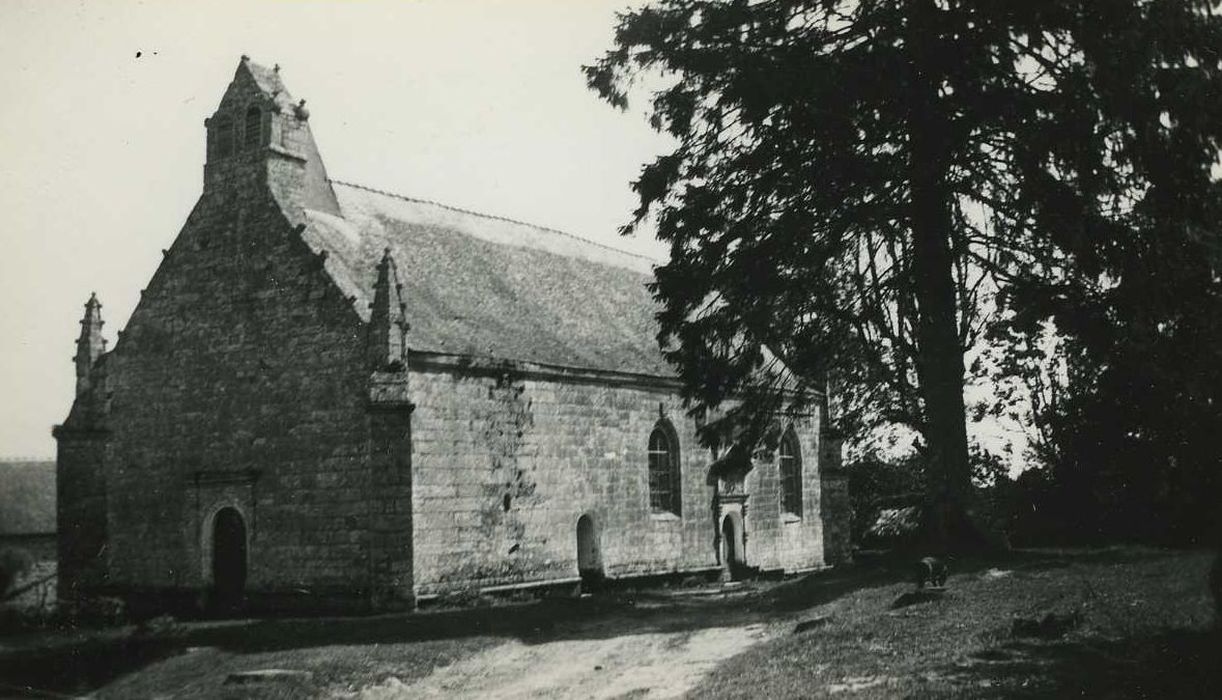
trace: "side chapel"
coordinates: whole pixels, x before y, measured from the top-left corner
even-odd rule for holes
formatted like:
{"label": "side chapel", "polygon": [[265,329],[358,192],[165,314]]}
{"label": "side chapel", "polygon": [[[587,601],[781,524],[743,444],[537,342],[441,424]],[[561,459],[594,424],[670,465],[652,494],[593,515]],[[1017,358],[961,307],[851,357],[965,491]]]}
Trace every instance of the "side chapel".
{"label": "side chapel", "polygon": [[135,600],[342,601],[373,608],[401,606],[452,593],[677,573],[811,570],[836,562],[848,551],[847,494],[835,442],[826,436],[826,409],[776,416],[776,446],[756,451],[739,470],[716,470],[679,398],[679,384],[657,348],[650,261],[561,232],[330,180],[310,131],[308,109],[287,92],[278,71],[243,58],[215,113],[208,120],[203,192],[111,350],[104,339],[100,302],[88,299],[76,351],[76,396],[67,419],[53,430],[57,442],[60,598],[107,594]]}

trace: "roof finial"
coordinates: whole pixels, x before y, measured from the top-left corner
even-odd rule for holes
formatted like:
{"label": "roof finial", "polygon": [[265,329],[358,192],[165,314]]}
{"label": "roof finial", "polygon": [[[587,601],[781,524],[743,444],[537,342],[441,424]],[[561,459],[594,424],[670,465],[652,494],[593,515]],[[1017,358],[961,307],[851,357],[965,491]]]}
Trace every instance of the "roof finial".
{"label": "roof finial", "polygon": [[277,73],[280,71],[280,65],[279,63],[275,63],[273,67],[273,71]]}
{"label": "roof finial", "polygon": [[242,62],[246,62],[250,61],[250,57],[246,54],[242,54],[240,58]]}
{"label": "roof finial", "polygon": [[408,326],[397,271],[390,247],[386,247],[381,261],[377,266],[376,278],[373,290],[373,298],[370,304],[370,316],[367,341],[367,350],[371,367],[376,370],[401,369],[406,359],[406,333]]}
{"label": "roof finial", "polygon": [[76,368],[76,392],[79,397],[91,386],[91,370],[93,365],[106,349],[106,342],[102,336],[103,323],[100,312],[101,305],[95,293],[92,293],[85,305],[85,314],[80,322],[81,330],[76,343],[77,352],[74,357]]}
{"label": "roof finial", "polygon": [[294,108],[295,117],[303,121],[307,121],[309,117],[309,111],[305,108],[306,100],[302,98]]}

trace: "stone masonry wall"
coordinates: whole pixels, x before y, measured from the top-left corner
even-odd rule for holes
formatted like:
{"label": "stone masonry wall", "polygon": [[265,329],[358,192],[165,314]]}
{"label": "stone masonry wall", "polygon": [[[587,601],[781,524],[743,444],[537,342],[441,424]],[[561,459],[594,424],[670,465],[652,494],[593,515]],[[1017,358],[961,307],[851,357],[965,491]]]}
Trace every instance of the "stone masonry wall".
{"label": "stone masonry wall", "polygon": [[111,435],[106,457],[110,583],[122,587],[201,588],[209,576],[207,545],[211,515],[222,505],[237,507],[247,523],[250,590],[349,590],[362,587],[370,572],[364,542],[369,503],[363,325],[348,300],[340,297],[320,265],[266,191],[252,185],[251,196],[234,190],[211,193],[199,202],[146,292],[109,361]]}
{"label": "stone masonry wall", "polygon": [[753,460],[754,466],[745,479],[745,487],[750,496],[746,521],[746,551],[749,565],[769,570],[801,571],[825,565],[824,526],[821,516],[823,503],[823,488],[819,457],[820,423],[817,415],[806,415],[778,421],[779,432],[792,427],[800,448],[802,483],[802,513],[796,514],[782,512],[779,467],[774,448],[759,450]]}
{"label": "stone masonry wall", "polygon": [[[235,131],[232,152],[224,152],[213,132],[204,171],[204,193],[149,284],[113,351],[104,356],[104,385],[78,400],[60,436],[61,509],[70,528],[103,510],[104,526],[63,552],[70,576],[100,539],[106,590],[195,592],[210,586],[212,519],[223,506],[237,509],[246,527],[249,592],[354,596],[374,603],[411,596],[409,414],[392,406],[371,411],[364,321],[324,270],[325,260],[302,241],[303,206],[334,209],[304,112],[277,103],[278,95],[260,88],[244,58],[208,128],[215,133],[225,122],[241,125],[252,104],[263,110],[258,132]],[[105,406],[89,414],[81,406]]]}
{"label": "stone masonry wall", "polygon": [[[413,355],[411,381],[413,400],[413,468],[414,574],[417,596],[518,583],[569,580],[577,578],[577,521],[584,513],[593,517],[599,535],[602,565],[609,578],[701,570],[718,567],[709,451],[697,444],[696,429],[672,387],[543,378],[519,372],[510,367],[435,367]],[[805,517],[782,522],[776,467],[772,462],[761,463],[749,474],[750,508],[746,523],[748,564],[770,569],[803,569],[823,565],[817,460],[817,421],[809,419],[799,425],[806,461]],[[649,510],[647,442],[660,417],[670,422],[678,436],[682,473],[681,515],[661,514]]]}

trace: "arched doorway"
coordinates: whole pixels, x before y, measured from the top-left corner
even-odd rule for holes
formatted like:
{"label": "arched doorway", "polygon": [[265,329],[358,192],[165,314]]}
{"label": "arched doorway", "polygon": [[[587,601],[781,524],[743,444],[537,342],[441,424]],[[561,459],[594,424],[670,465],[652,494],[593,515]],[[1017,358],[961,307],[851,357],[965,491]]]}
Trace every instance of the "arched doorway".
{"label": "arched doorway", "polygon": [[216,607],[223,609],[233,609],[240,605],[245,587],[247,574],[247,537],[244,519],[236,508],[226,507],[217,512],[213,519],[212,538],[212,599]]}
{"label": "arched doorway", "polygon": [[731,580],[736,580],[741,577],[746,567],[744,547],[743,528],[740,516],[734,512],[726,514],[722,521],[721,534],[721,558],[723,570]]}
{"label": "arched doorway", "polygon": [[577,539],[578,568],[582,583],[583,589],[589,590],[595,588],[604,577],[598,532],[593,518],[587,514],[583,514],[578,520],[576,533]]}

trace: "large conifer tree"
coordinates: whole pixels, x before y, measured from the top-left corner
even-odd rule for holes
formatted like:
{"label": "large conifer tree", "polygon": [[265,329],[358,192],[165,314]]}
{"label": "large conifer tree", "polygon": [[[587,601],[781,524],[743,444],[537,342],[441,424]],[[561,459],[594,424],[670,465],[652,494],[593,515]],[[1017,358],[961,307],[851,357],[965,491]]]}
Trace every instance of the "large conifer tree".
{"label": "large conifer tree", "polygon": [[775,352],[802,376],[838,376],[864,414],[908,424],[921,433],[931,477],[930,535],[960,545],[974,529],[964,401],[964,354],[985,326],[1083,301],[1126,275],[1129,245],[1175,246],[1215,256],[1219,190],[1211,174],[1222,138],[1222,23],[1209,2],[1182,0],[660,0],[621,16],[612,50],[586,70],[589,85],[615,106],[625,107],[635,78],[651,74],[664,85],[652,94],[652,124],[675,137],[677,148],[646,166],[635,185],[641,200],[629,229],[649,217],[671,249],[670,261],[658,270],[655,294],[662,305],[660,337],[697,410],[744,396],[743,415],[776,406],[766,366]]}

